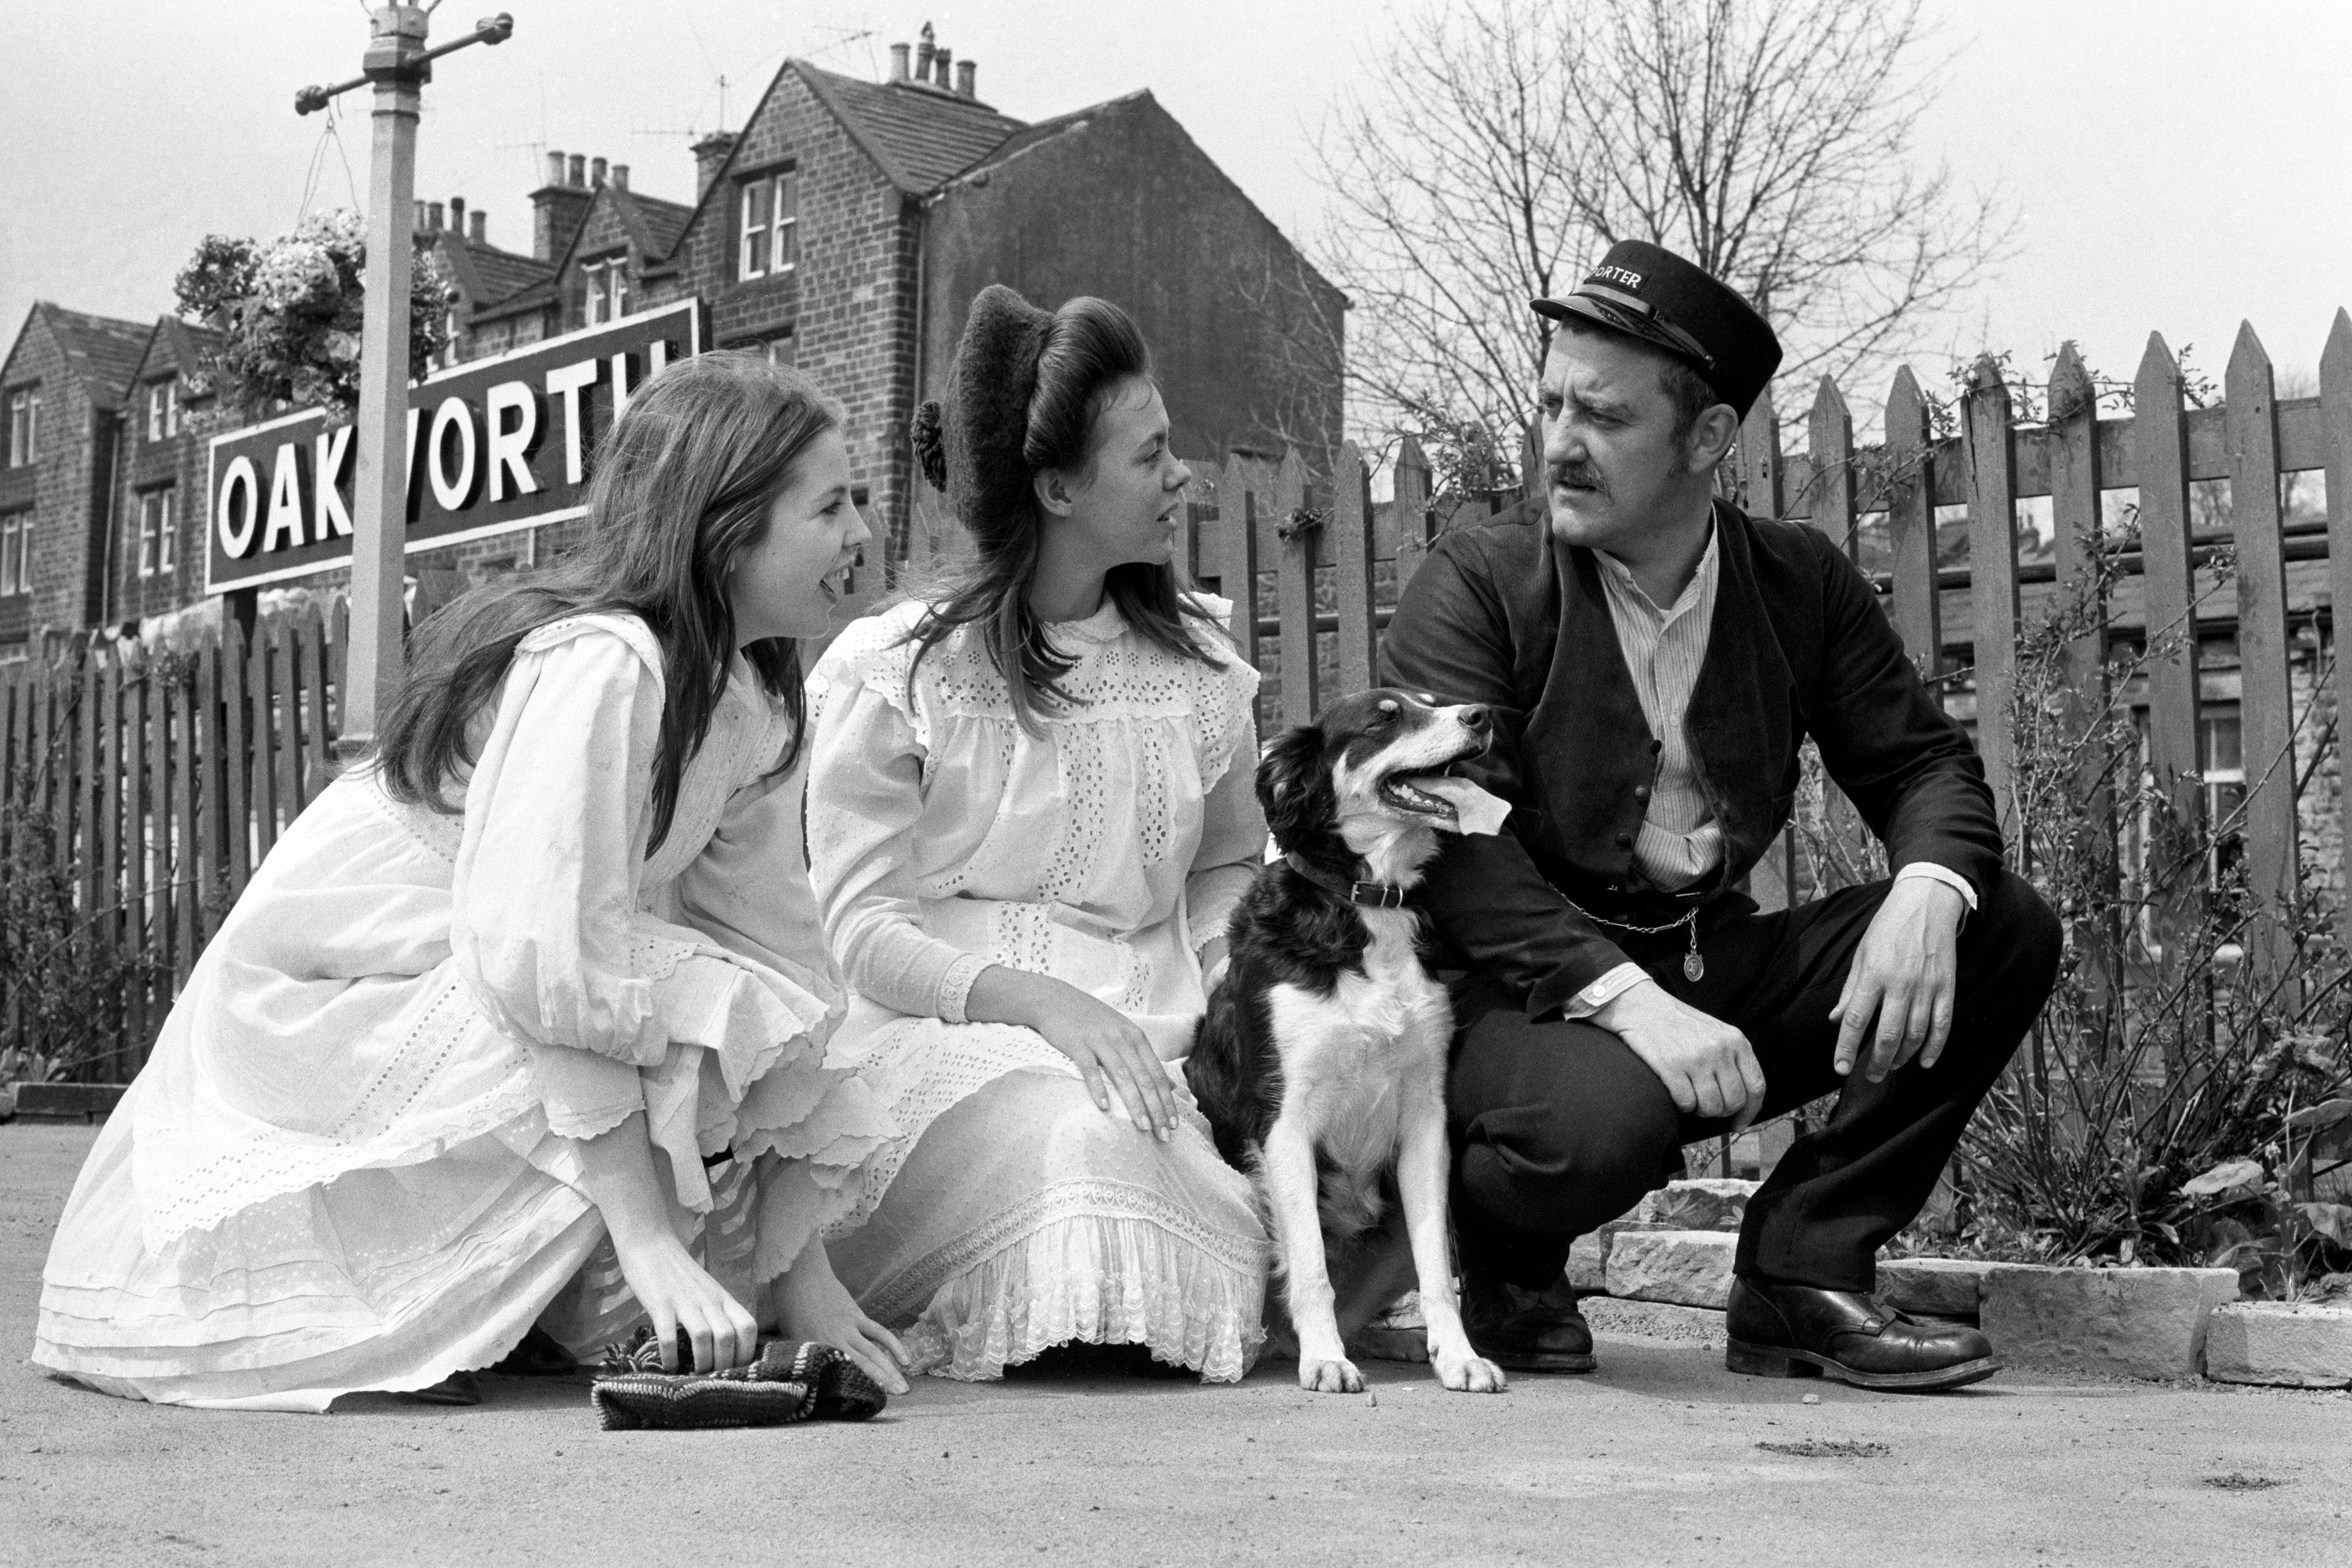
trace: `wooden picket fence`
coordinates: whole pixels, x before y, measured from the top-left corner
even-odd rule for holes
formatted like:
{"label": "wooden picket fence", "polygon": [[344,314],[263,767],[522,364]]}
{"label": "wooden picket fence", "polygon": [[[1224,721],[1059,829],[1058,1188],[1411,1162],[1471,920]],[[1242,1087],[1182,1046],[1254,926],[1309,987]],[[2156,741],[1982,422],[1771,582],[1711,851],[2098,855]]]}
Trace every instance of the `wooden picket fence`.
{"label": "wooden picket fence", "polygon": [[[109,1061],[82,1064],[85,1074],[126,1079],[136,1069],[200,952],[281,831],[330,781],[343,638],[340,603],[331,629],[316,609],[259,622],[249,643],[235,620],[194,653],[173,653],[96,639],[58,662],[20,665],[0,683],[0,775],[14,810],[8,826],[46,818],[56,863],[71,865],[83,935],[148,957],[143,977],[121,998],[92,998],[121,1042]],[[0,1009],[17,1006],[0,974]]]}
{"label": "wooden picket fence", "polygon": [[[2147,672],[2148,764],[2186,814],[2200,810],[2199,632],[2236,627],[2247,796],[2242,826],[2253,891],[2266,901],[2259,940],[2274,947],[2286,939],[2278,913],[2300,892],[2286,562],[2327,559],[2334,603],[2352,603],[2352,317],[2339,311],[2323,353],[2318,396],[2277,399],[2270,360],[2250,327],[2242,331],[2227,367],[2222,403],[2192,408],[2179,363],[2154,334],[2131,388],[2132,413],[2102,417],[2096,388],[2070,345],[2048,382],[2046,419],[2021,424],[2000,366],[1979,361],[1945,436],[1931,435],[1931,402],[1908,368],[1897,372],[1885,403],[1885,443],[1858,448],[1845,397],[1824,377],[1808,417],[1809,451],[1783,455],[1779,417],[1769,392],[1749,414],[1739,446],[1737,491],[1753,513],[1808,521],[1855,553],[1866,517],[1881,515],[1892,560],[1876,582],[1906,649],[1939,691],[1966,695],[1976,715],[2006,715],[2015,687],[2025,587],[2050,583],[2059,602],[2086,593],[2105,617],[2105,597],[2091,592],[2100,564],[2138,581],[2136,625],[2093,628],[2069,644],[2069,685],[2085,713],[2123,695],[2105,690],[2111,640],[2180,631]],[[1275,463],[1243,455],[1197,476],[1187,547],[1195,576],[1234,601],[1234,636],[1280,680],[1266,722],[1303,723],[1327,697],[1367,686],[1393,600],[1435,541],[1428,465],[1410,438],[1394,462],[1394,503],[1374,507],[1360,451],[1343,444],[1328,485],[1313,494],[1296,452]],[[2009,726],[1987,721],[1977,730],[1988,776],[2013,829],[2015,759]],[[2283,526],[2281,478],[2305,469],[2326,474],[2325,526]],[[2050,497],[2055,561],[2020,562],[2020,502]],[[2191,537],[2190,484],[2228,480],[2231,528]],[[2235,549],[2235,604],[2200,601],[2198,572],[2222,548]],[[1937,508],[1966,507],[1967,565],[1937,565]],[[2108,491],[2137,490],[2137,543],[2125,549],[2105,522]],[[1531,444],[1522,456],[1527,493],[1503,511],[1513,518],[1541,514],[1540,461]],[[1769,906],[1788,899],[1797,872],[1784,858],[1759,869],[1758,892]],[[2335,665],[2332,695],[2342,713],[2352,671]],[[2352,898],[2337,916],[2352,946]],[[2352,790],[2337,807],[2352,837]]]}

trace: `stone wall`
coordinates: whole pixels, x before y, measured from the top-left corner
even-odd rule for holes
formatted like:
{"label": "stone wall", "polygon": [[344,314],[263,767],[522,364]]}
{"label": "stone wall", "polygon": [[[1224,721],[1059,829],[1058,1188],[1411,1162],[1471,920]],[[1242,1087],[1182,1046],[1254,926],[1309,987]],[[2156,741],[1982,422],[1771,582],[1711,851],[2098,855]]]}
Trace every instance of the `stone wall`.
{"label": "stone wall", "polygon": [[68,361],[65,346],[51,329],[45,308],[34,309],[0,374],[0,419],[5,419],[7,393],[37,384],[42,398],[30,467],[0,467],[0,513],[29,512],[35,522],[30,592],[0,596],[0,657],[16,655],[37,629],[76,629],[91,623],[102,579],[95,547],[102,540],[111,463],[118,434],[119,413],[113,402],[93,402],[83,375]]}

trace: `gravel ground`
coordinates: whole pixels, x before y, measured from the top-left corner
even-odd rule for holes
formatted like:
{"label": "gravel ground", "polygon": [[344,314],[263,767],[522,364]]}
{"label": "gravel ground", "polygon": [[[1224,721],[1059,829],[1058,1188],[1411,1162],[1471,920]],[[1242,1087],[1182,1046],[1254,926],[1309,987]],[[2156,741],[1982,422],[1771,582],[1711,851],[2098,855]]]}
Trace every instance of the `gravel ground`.
{"label": "gravel ground", "polygon": [[1446,1396],[1417,1367],[1375,1363],[1371,1396],[1307,1396],[1276,1364],[1227,1389],[1162,1378],[1069,1372],[980,1386],[926,1380],[875,1423],[747,1432],[606,1435],[596,1430],[583,1382],[488,1379],[482,1406],[456,1412],[362,1396],[326,1417],[196,1412],[118,1402],[50,1379],[24,1364],[48,1235],[92,1130],[0,1125],[0,1337],[14,1352],[0,1372],[0,1563],[1547,1563],[2315,1564],[2352,1561],[2352,1395],[2108,1383],[2007,1374],[1958,1395],[1912,1398],[1727,1375],[1717,1353],[1675,1342],[1606,1335],[1593,1376],[1519,1379],[1505,1396]]}

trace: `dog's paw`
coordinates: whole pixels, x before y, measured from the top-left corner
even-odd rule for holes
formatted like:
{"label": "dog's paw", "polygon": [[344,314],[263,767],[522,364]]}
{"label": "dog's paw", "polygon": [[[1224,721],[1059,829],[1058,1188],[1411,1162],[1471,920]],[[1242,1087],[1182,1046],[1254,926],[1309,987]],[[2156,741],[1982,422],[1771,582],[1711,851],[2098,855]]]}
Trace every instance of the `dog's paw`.
{"label": "dog's paw", "polygon": [[1355,1393],[1362,1392],[1365,1385],[1359,1369],[1345,1358],[1328,1360],[1302,1358],[1299,1364],[1299,1385],[1305,1390],[1318,1392]]}
{"label": "dog's paw", "polygon": [[1500,1393],[1507,1390],[1507,1380],[1502,1369],[1493,1362],[1471,1354],[1439,1351],[1432,1358],[1433,1367],[1443,1385],[1449,1390],[1462,1392]]}

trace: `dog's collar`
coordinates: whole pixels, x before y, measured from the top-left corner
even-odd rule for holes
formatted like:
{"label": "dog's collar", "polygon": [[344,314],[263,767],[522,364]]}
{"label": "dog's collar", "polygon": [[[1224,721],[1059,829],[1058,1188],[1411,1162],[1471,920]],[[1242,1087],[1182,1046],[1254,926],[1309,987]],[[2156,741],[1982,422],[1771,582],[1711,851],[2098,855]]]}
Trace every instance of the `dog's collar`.
{"label": "dog's collar", "polygon": [[1346,881],[1310,864],[1296,853],[1286,853],[1285,862],[1297,873],[1328,892],[1359,905],[1387,909],[1403,908],[1407,898],[1407,889],[1391,884]]}

